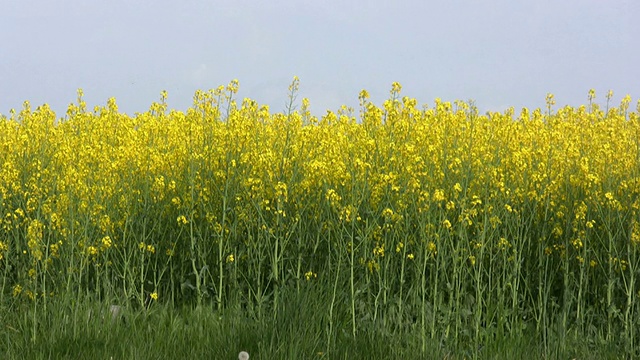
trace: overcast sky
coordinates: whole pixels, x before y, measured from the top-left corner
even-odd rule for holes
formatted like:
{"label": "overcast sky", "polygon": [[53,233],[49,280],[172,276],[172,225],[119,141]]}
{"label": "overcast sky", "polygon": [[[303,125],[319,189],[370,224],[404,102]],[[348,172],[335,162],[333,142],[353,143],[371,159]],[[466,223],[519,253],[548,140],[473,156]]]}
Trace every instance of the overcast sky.
{"label": "overcast sky", "polygon": [[11,108],[20,109],[25,99],[34,107],[46,102],[62,117],[68,104],[76,100],[76,89],[83,88],[88,106],[104,105],[109,97],[115,97],[121,111],[131,114],[146,111],[152,102],[159,100],[161,90],[168,90],[170,109],[187,110],[197,89],[209,90],[237,78],[240,82],[239,99],[247,97],[269,105],[272,111],[284,111],[288,86],[295,74],[301,79],[299,97],[309,97],[313,114],[321,115],[344,104],[357,108],[359,91],[366,88],[377,105],[387,98],[393,81],[403,84],[402,94],[432,105],[435,98],[452,101],[473,99],[481,111],[500,111],[508,107],[543,107],[546,93],[554,92],[558,106],[586,104],[588,90],[594,88],[601,104],[608,89],[613,90],[616,104],[628,93],[636,101],[640,96],[640,2],[636,0],[457,0],[427,1],[271,0],[265,1],[163,0],[0,0],[0,113],[7,115]]}

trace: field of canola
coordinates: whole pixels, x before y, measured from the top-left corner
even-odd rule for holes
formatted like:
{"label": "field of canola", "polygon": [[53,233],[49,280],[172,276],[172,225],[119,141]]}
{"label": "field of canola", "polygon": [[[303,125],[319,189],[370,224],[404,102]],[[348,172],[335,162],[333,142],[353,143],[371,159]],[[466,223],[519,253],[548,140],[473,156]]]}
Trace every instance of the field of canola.
{"label": "field of canola", "polygon": [[479,114],[471,103],[437,101],[421,107],[415,99],[401,96],[401,86],[394,82],[388,99],[379,107],[369,101],[367,91],[360,92],[360,109],[343,108],[320,117],[311,115],[307,98],[296,104],[298,81],[290,86],[290,109],[277,114],[249,99],[236,101],[237,81],[208,92],[196,92],[192,108],[185,112],[167,110],[166,93],[144,113],[131,116],[119,112],[114,98],[106,106],[87,109],[81,94],[62,117],[43,105],[34,110],[26,102],[22,110],[0,117],[0,303],[13,306],[54,303],[59,296],[86,294],[143,308],[159,303],[181,306],[210,306],[219,311],[236,306],[257,319],[274,316],[284,293],[323,286],[332,301],[319,311],[347,314],[348,332],[355,337],[363,327],[379,325],[395,333],[420,328],[424,344],[432,338],[481,344],[493,336],[531,332],[543,344],[551,339],[550,328],[614,342],[631,354],[638,350],[640,317],[640,104],[634,110],[629,96],[617,106],[597,105],[592,90],[585,106],[556,108],[551,94],[544,109]]}

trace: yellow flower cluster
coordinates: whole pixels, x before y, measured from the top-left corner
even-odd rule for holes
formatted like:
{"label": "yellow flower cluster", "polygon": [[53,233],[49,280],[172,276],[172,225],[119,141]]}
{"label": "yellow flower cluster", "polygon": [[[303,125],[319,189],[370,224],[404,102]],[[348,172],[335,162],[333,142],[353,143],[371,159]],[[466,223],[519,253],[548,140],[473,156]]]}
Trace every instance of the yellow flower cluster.
{"label": "yellow flower cluster", "polygon": [[4,253],[8,251],[8,244],[4,243],[5,242],[0,241],[0,260],[2,260],[4,256]]}

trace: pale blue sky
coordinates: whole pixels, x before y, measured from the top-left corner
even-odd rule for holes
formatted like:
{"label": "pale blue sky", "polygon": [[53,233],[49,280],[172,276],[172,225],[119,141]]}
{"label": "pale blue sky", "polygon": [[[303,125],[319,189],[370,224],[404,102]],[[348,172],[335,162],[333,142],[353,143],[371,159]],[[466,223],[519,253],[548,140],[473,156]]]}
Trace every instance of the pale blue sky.
{"label": "pale blue sky", "polygon": [[0,9],[0,113],[7,115],[11,108],[20,109],[24,100],[30,100],[34,107],[46,102],[62,117],[68,104],[75,101],[77,88],[83,88],[88,106],[104,105],[109,97],[115,97],[121,111],[131,114],[146,111],[163,89],[169,92],[169,107],[184,111],[191,103],[195,90],[214,88],[236,78],[240,81],[239,98],[249,97],[280,112],[285,108],[288,86],[295,74],[301,79],[299,98],[309,97],[313,114],[320,115],[343,104],[357,108],[359,90],[367,89],[377,105],[387,98],[392,81],[403,84],[403,94],[432,105],[436,97],[451,101],[474,99],[481,111],[544,106],[545,93],[554,92],[558,105],[586,103],[588,90],[595,87],[600,104],[609,89],[613,90],[616,104],[627,93],[636,101],[640,95],[640,2],[636,0],[571,0],[403,1],[271,0],[267,1],[65,0],[1,0]]}

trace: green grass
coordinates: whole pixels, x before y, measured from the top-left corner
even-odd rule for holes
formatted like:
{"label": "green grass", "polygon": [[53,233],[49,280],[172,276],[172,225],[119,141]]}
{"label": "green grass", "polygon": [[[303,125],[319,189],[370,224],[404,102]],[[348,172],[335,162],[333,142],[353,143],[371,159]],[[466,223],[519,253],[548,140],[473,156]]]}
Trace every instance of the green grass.
{"label": "green grass", "polygon": [[419,324],[408,322],[406,326],[393,328],[384,325],[384,318],[373,321],[362,319],[356,337],[352,335],[349,299],[338,297],[330,311],[333,283],[320,280],[313,284],[306,283],[298,291],[292,287],[282,292],[278,310],[260,318],[249,308],[233,308],[217,311],[213,305],[175,307],[159,302],[151,304],[146,308],[135,308],[135,302],[124,307],[121,315],[113,320],[108,309],[117,300],[106,301],[76,294],[51,298],[45,307],[41,302],[16,302],[2,304],[1,314],[0,345],[5,359],[156,359],[177,358],[200,359],[236,359],[241,350],[248,351],[252,359],[519,359],[529,358],[568,359],[624,359],[615,343],[597,342],[594,333],[585,338],[571,333],[561,337],[550,328],[549,345],[546,351],[541,346],[530,323],[518,337],[485,335],[486,342],[477,347],[469,342],[460,341],[456,343],[442,339],[432,339],[422,351],[422,336]]}

